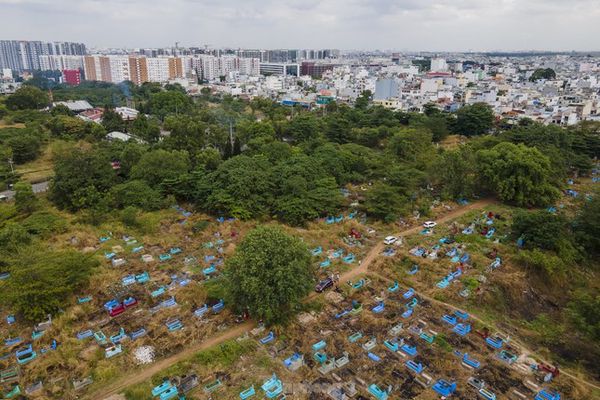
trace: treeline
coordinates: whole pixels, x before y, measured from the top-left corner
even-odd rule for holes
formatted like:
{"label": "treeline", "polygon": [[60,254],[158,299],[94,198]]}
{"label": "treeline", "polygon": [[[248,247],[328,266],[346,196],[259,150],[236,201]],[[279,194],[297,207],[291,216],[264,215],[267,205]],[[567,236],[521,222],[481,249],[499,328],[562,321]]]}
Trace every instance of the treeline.
{"label": "treeline", "polygon": [[[192,100],[179,85],[144,84],[138,87],[125,85],[143,115],[134,121],[123,122],[111,109],[106,109],[103,125],[83,122],[59,106],[40,120],[37,115],[28,124],[29,130],[7,133],[0,150],[13,152],[20,161],[30,160],[39,153],[40,141],[54,139],[87,141],[92,144],[57,156],[51,198],[60,208],[94,210],[98,213],[111,208],[135,207],[148,210],[162,207],[169,196],[193,203],[206,212],[243,218],[277,218],[286,223],[300,225],[307,221],[339,210],[343,203],[339,189],[347,184],[365,186],[363,208],[372,217],[390,221],[418,210],[426,214],[433,199],[492,196],[518,206],[548,206],[557,199],[567,177],[574,173],[584,175],[592,169],[592,160],[600,154],[599,124],[589,123],[568,129],[540,125],[524,119],[518,125],[496,120],[490,108],[484,104],[465,106],[456,113],[442,112],[433,105],[426,105],[424,114],[391,111],[381,107],[369,107],[369,92],[362,95],[354,107],[332,103],[317,112],[285,107],[262,97],[247,102],[224,95],[217,104],[208,92]],[[127,131],[140,139],[139,143],[108,143],[102,139],[111,130]],[[450,133],[470,137],[462,144],[445,144]],[[15,105],[14,97],[39,96],[28,86],[26,93],[15,93],[5,101]],[[39,100],[21,100],[17,102],[26,111]]]}

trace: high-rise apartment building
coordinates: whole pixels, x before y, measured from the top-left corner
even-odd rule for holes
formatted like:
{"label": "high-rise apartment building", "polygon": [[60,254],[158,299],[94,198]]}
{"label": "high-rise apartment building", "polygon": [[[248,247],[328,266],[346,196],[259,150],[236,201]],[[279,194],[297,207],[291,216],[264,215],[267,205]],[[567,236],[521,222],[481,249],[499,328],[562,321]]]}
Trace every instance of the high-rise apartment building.
{"label": "high-rise apartment building", "polygon": [[85,45],[80,43],[64,42],[20,41],[16,40],[0,40],[0,68],[9,68],[15,71],[20,72],[27,70],[31,71],[40,69],[40,57],[50,55],[85,55],[86,52]]}
{"label": "high-rise apartment building", "polygon": [[131,56],[128,58],[129,66],[129,72],[130,80],[137,85],[150,81],[151,70],[151,64],[146,57],[141,57]]}
{"label": "high-rise apartment building", "polygon": [[44,55],[39,57],[39,69],[43,71],[54,70],[74,70],[83,69],[84,65],[84,56],[60,55]]}
{"label": "high-rise apartment building", "polygon": [[157,82],[162,83],[173,79],[185,77],[184,63],[181,57],[148,57],[136,55],[132,56],[108,55],[109,56],[94,55],[84,57],[84,68],[86,80],[95,80],[116,83],[128,80],[138,85],[147,82]]}

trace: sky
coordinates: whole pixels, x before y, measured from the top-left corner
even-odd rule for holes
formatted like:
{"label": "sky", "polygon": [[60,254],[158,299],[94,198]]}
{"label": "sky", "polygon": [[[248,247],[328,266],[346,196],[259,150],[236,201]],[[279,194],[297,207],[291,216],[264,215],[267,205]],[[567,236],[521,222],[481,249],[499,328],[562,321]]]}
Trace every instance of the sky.
{"label": "sky", "polygon": [[346,50],[458,51],[531,50],[600,50],[600,0],[221,0],[0,0],[0,39],[63,41],[83,42],[90,47],[168,47],[179,41],[180,46],[198,46],[244,48],[336,48]]}

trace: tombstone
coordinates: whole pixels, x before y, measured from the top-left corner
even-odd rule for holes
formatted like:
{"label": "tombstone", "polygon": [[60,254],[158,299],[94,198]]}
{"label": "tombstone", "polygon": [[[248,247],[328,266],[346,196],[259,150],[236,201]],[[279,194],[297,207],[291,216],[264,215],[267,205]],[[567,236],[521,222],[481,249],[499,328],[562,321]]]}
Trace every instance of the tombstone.
{"label": "tombstone", "polygon": [[75,391],[78,391],[93,383],[93,379],[91,377],[87,377],[81,380],[73,380],[72,383]]}
{"label": "tombstone", "polygon": [[122,258],[116,258],[111,260],[111,263],[113,267],[118,267],[122,266],[126,264],[126,260]]}

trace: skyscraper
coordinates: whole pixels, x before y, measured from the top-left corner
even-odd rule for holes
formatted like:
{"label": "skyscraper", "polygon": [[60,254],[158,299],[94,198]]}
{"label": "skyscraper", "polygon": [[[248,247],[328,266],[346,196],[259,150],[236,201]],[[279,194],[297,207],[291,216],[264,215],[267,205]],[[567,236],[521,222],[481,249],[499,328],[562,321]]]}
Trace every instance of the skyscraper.
{"label": "skyscraper", "polygon": [[86,51],[85,45],[81,43],[65,42],[52,42],[30,41],[8,40],[0,40],[0,68],[9,68],[15,71],[20,72],[27,70],[31,71],[40,69],[40,56],[55,55],[85,55]]}

